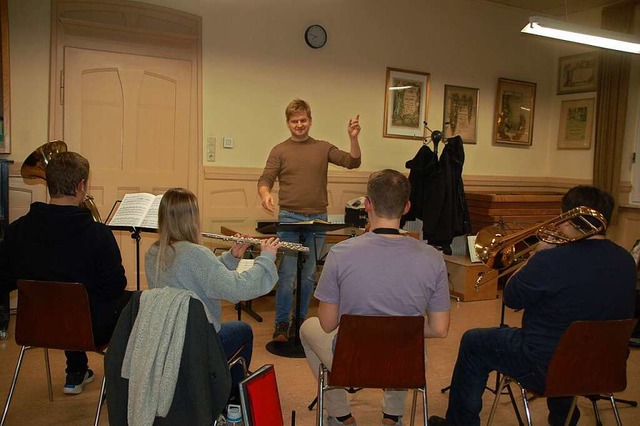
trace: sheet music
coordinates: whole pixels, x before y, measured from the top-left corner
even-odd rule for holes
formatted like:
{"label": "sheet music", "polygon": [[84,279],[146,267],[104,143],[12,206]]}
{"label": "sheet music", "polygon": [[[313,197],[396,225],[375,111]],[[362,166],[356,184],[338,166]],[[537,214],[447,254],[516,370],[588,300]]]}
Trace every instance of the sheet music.
{"label": "sheet music", "polygon": [[141,224],[141,227],[146,228],[151,228],[158,229],[158,212],[160,203],[162,199],[162,195],[156,196],[151,204],[147,213],[144,219]]}
{"label": "sheet music", "polygon": [[239,263],[236,269],[237,272],[240,273],[245,271],[251,268],[254,264],[254,259],[240,259]]}
{"label": "sheet music", "polygon": [[153,200],[154,196],[152,194],[138,193],[131,194],[125,194],[125,195],[117,211],[109,225],[116,226],[139,226],[144,216]]}
{"label": "sheet music", "polygon": [[474,234],[473,236],[469,236],[467,237],[468,241],[468,246],[469,250],[470,260],[473,263],[479,263],[482,261],[481,260],[478,256],[475,249],[475,243],[476,237]]}

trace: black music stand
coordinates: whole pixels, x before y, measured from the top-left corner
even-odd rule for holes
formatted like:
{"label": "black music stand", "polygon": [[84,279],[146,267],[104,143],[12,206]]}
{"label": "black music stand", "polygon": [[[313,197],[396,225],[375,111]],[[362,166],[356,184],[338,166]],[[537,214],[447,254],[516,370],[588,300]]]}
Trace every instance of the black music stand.
{"label": "black music stand", "polygon": [[[108,225],[111,229],[115,230],[119,230],[128,231],[131,233],[131,238],[135,240],[136,250],[136,290],[140,292],[140,248],[141,232],[148,232],[157,233],[158,229],[138,227],[132,226]],[[122,202],[122,200],[116,200],[113,205],[109,213],[105,222],[108,223],[110,218],[116,207],[116,206]]]}
{"label": "black music stand", "polygon": [[[266,345],[266,349],[272,354],[289,358],[304,358],[305,354],[300,339],[299,331],[300,327],[301,287],[301,282],[302,270],[305,260],[304,252],[298,252],[297,257],[296,292],[295,323],[291,325],[295,327],[295,339],[291,339],[286,342],[281,342],[271,341]],[[311,224],[291,223],[280,223],[276,225],[276,230],[281,231],[293,231],[298,233],[300,244],[304,243],[304,234],[309,231],[314,234],[324,234],[327,232],[345,228],[349,225],[342,223],[315,223]],[[316,246],[316,257],[319,249]]]}

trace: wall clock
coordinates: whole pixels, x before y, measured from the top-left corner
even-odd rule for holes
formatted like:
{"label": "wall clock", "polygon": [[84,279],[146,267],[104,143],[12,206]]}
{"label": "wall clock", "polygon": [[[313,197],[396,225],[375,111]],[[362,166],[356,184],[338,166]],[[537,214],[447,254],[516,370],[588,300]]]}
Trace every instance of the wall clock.
{"label": "wall clock", "polygon": [[327,41],[327,33],[325,29],[320,25],[315,24],[308,27],[306,30],[304,35],[305,41],[309,47],[316,49],[323,47]]}

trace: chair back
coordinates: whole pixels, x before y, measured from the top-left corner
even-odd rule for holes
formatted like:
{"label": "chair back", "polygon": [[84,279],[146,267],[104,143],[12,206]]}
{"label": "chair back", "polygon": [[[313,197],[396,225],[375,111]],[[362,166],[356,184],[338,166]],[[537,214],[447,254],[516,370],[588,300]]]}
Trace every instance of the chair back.
{"label": "chair back", "polygon": [[17,280],[18,300],[15,337],[16,343],[20,345],[75,351],[97,351],[93,338],[92,325],[88,296],[85,287],[79,283],[73,283],[46,281]]}
{"label": "chair back", "polygon": [[420,388],[426,386],[425,366],[424,316],[366,316],[343,314],[340,320],[331,371],[328,376],[328,386],[336,386],[373,388]]}
{"label": "chair back", "polygon": [[283,416],[281,408],[274,366],[269,364],[262,367],[239,383],[244,422],[246,426],[284,426]]}
{"label": "chair back", "polygon": [[565,332],[553,353],[546,376],[546,384],[544,396],[566,396],[613,393],[623,391],[626,387],[626,363],[628,356],[628,342],[637,320],[633,319],[626,320],[592,321],[579,321],[572,323]]}

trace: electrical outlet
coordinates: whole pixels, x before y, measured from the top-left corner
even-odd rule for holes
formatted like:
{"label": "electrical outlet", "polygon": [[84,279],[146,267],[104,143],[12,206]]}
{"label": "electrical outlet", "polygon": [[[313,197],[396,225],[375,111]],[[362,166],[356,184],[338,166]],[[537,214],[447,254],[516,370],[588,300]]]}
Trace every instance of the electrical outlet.
{"label": "electrical outlet", "polygon": [[228,137],[224,137],[223,140],[223,148],[229,149],[233,149],[234,147],[234,142],[233,138]]}

